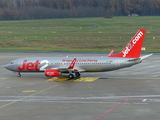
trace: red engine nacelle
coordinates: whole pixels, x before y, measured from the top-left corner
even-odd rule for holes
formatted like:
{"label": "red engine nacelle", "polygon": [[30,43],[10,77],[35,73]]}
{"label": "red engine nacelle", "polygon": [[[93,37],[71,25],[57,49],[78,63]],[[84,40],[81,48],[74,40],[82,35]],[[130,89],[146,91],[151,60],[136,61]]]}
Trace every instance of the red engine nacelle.
{"label": "red engine nacelle", "polygon": [[56,69],[48,69],[46,70],[45,70],[44,74],[46,75],[44,76],[51,77],[59,77],[60,75],[60,71]]}

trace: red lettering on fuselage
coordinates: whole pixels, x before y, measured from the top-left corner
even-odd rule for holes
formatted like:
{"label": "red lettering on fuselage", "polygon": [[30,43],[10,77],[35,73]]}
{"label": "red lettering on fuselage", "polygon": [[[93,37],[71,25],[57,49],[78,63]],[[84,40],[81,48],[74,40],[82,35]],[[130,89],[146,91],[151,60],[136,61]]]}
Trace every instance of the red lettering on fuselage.
{"label": "red lettering on fuselage", "polygon": [[[77,62],[98,62],[98,60],[96,59],[77,59],[76,63]],[[62,62],[72,62],[74,60],[62,59]]]}
{"label": "red lettering on fuselage", "polygon": [[27,63],[28,60],[24,60],[22,66],[20,66],[22,67],[18,66],[18,70],[22,71],[25,70],[31,71],[36,70],[34,71],[39,71],[39,68],[38,67],[40,63],[38,59],[35,63],[29,62]]}

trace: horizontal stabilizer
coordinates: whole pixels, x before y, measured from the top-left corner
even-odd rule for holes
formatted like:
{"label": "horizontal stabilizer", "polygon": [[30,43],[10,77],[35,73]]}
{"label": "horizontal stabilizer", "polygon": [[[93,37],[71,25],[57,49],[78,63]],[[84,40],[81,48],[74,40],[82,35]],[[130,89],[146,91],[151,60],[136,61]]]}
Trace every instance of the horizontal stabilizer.
{"label": "horizontal stabilizer", "polygon": [[140,58],[134,58],[132,59],[127,60],[130,62],[133,61],[137,61],[142,59]]}
{"label": "horizontal stabilizer", "polygon": [[141,59],[142,60],[154,54],[150,54],[148,55],[147,55],[140,57]]}

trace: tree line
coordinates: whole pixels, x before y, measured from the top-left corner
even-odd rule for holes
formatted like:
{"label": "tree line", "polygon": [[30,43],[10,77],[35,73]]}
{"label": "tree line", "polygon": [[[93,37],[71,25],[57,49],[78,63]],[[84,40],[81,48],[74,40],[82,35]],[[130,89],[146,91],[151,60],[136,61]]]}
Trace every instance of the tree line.
{"label": "tree line", "polygon": [[55,18],[60,18],[79,17],[90,17],[111,16],[122,16],[130,14],[149,15],[160,15],[160,0],[0,0],[0,18],[1,20],[22,19],[34,19]]}

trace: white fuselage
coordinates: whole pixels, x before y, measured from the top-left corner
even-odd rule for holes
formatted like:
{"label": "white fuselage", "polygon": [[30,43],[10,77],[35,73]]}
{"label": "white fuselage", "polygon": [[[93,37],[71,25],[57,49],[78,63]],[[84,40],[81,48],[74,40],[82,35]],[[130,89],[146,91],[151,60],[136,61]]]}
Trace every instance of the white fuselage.
{"label": "white fuselage", "polygon": [[74,69],[76,69],[80,72],[101,72],[114,70],[126,67],[129,67],[136,64],[140,63],[141,61],[140,59],[134,60],[130,60],[134,58],[121,58],[103,57],[36,57],[34,58],[24,58],[15,60],[5,66],[8,69],[12,71],[19,72],[42,72],[46,70],[47,69],[62,69],[60,70],[63,74],[64,73],[69,71],[63,70],[63,68],[67,68],[72,62],[73,59],[76,58],[77,60],[76,65],[75,63]]}

